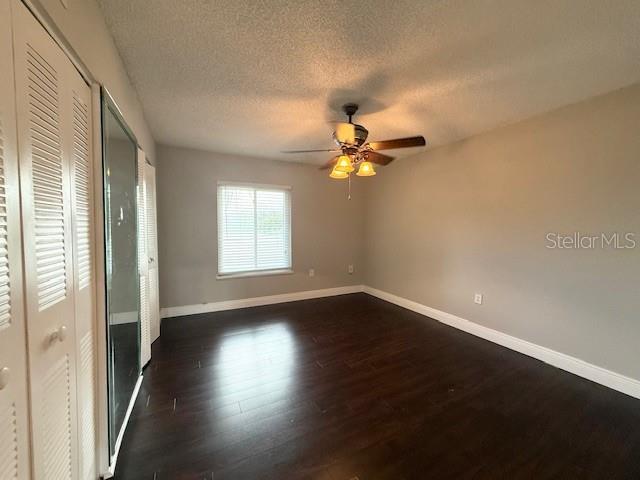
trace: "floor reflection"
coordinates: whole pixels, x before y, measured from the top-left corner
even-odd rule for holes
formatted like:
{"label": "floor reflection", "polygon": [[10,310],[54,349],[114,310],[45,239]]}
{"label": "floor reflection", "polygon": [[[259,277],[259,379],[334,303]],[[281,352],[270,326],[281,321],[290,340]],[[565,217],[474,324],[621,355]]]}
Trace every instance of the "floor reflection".
{"label": "floor reflection", "polygon": [[278,322],[257,327],[233,331],[222,337],[216,349],[211,352],[210,365],[210,372],[213,388],[212,395],[212,414],[217,417],[218,407],[224,407],[224,418],[230,422],[244,421],[242,417],[227,416],[229,408],[237,408],[240,413],[245,413],[267,404],[287,402],[295,385],[296,347],[292,333],[284,322]]}
{"label": "floor reflection", "polygon": [[139,377],[137,357],[138,353],[138,323],[133,321],[128,323],[110,324],[110,356],[113,374],[112,379],[111,404],[114,426],[122,425],[128,408],[133,390]]}

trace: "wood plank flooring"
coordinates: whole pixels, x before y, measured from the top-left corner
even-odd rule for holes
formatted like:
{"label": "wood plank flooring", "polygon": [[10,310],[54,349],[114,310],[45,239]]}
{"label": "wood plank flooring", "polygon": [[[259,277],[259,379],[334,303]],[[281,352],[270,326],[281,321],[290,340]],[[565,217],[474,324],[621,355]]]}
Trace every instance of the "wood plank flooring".
{"label": "wood plank flooring", "polygon": [[640,479],[640,401],[639,401],[362,293],[335,297],[163,320],[161,338],[153,345],[153,360],[145,371],[145,379],[123,441],[116,476],[120,480],[324,479],[329,480],[478,478],[483,479]]}

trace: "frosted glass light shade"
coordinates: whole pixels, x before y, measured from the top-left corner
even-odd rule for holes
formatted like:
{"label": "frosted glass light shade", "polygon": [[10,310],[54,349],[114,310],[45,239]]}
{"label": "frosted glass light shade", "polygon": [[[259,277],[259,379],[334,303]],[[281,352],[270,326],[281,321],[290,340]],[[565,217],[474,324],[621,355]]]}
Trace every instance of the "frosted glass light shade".
{"label": "frosted glass light shade", "polygon": [[372,163],[368,161],[363,161],[360,165],[360,166],[357,173],[355,174],[358,176],[372,176],[376,175],[376,173]]}
{"label": "frosted glass light shade", "polygon": [[330,175],[331,178],[338,179],[346,179],[349,175],[348,173],[336,170],[336,167],[334,167],[331,172]]}
{"label": "frosted glass light shade", "polygon": [[353,172],[355,169],[352,164],[350,157],[346,155],[339,155],[338,159],[334,168],[337,171],[347,173]]}

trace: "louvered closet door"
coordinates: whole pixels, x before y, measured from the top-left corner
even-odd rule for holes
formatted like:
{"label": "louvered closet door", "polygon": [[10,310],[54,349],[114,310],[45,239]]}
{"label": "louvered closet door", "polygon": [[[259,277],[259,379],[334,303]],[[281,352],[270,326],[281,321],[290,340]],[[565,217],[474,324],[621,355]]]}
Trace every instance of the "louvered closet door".
{"label": "louvered closet door", "polygon": [[150,327],[151,342],[158,338],[160,333],[159,294],[158,269],[157,250],[157,223],[156,200],[156,178],[155,167],[145,164],[145,195],[146,231],[148,266],[148,287]]}
{"label": "louvered closet door", "polygon": [[10,5],[9,0],[0,0],[0,480],[21,480],[30,478],[26,342],[22,293],[21,246],[18,165],[17,152],[13,59]]}
{"label": "louvered closet door", "polygon": [[146,158],[143,150],[139,148],[137,154],[137,177],[138,199],[137,207],[138,221],[138,254],[139,270],[140,292],[140,317],[141,321],[140,326],[140,354],[142,367],[147,364],[151,357],[150,322],[148,264],[146,233],[146,211],[145,204],[146,200],[145,187],[145,170]]}
{"label": "louvered closet door", "polygon": [[92,237],[93,232],[92,145],[91,90],[78,73],[73,69],[67,85],[71,90],[70,102],[72,117],[72,147],[70,159],[73,215],[73,257],[76,340],[78,410],[79,463],[80,478],[84,480],[95,479],[95,425],[96,393],[95,389],[96,371],[95,357],[94,290],[93,252]]}
{"label": "louvered closet door", "polygon": [[14,39],[19,151],[23,228],[25,292],[30,372],[33,472],[35,479],[69,480],[78,478],[78,467],[75,326],[74,313],[70,167],[73,148],[73,98],[68,84],[73,66],[20,1],[14,0],[12,4],[14,19]]}

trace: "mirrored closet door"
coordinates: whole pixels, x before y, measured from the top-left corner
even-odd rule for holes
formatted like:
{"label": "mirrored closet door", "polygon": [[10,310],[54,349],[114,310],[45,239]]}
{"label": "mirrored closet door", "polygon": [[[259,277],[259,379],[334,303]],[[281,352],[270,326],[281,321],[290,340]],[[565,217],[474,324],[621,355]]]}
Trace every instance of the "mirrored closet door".
{"label": "mirrored closet door", "polygon": [[103,154],[106,296],[108,328],[109,438],[110,454],[114,456],[125,424],[128,410],[141,375],[140,354],[140,322],[138,254],[137,199],[137,142],[107,92],[103,89]]}

